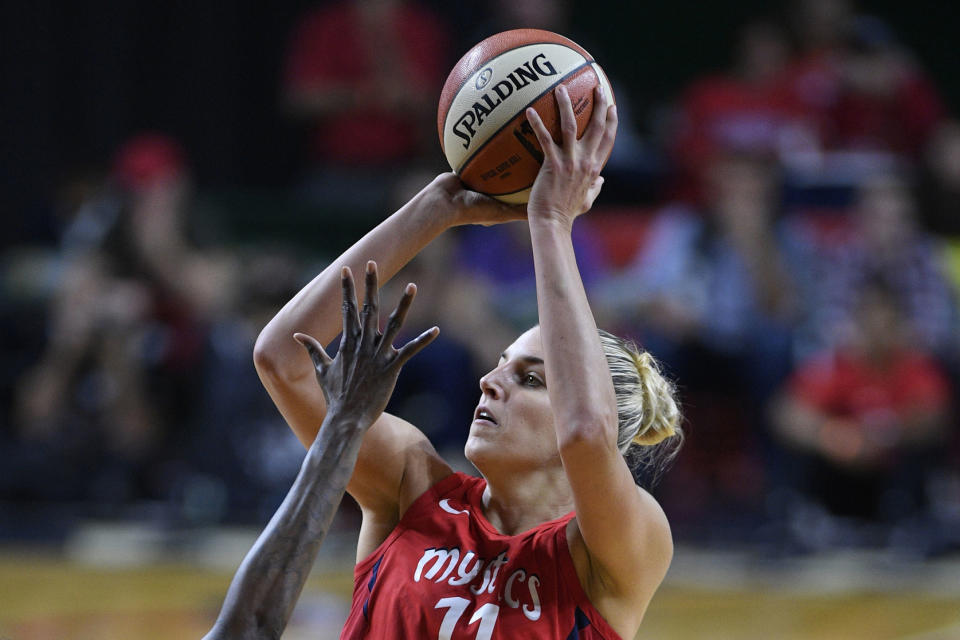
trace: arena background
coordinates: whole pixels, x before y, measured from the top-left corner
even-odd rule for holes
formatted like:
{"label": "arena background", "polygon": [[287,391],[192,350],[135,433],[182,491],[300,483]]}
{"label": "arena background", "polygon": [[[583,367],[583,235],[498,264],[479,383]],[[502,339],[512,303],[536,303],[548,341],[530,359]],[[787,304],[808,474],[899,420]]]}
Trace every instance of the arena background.
{"label": "arena background", "polygon": [[[70,5],[56,2],[8,3],[1,9],[0,206],[4,222],[0,261],[0,639],[199,638],[212,624],[233,571],[288,487],[303,454],[259,387],[250,356],[257,331],[292,292],[424,180],[446,168],[430,121],[445,71],[429,77],[402,99],[411,137],[401,157],[359,155],[346,166],[312,141],[311,111],[295,96],[294,33],[323,2],[152,3],[103,0]],[[623,122],[604,194],[583,228],[581,263],[598,315],[651,349],[678,381],[691,432],[686,449],[656,491],[675,528],[676,558],[637,638],[959,638],[960,626],[960,441],[957,415],[960,266],[960,161],[956,117],[960,104],[955,38],[960,9],[952,2],[865,1],[849,5],[849,29],[837,51],[852,58],[893,53],[935,99],[933,124],[914,140],[819,140],[812,156],[757,146],[719,149],[754,171],[760,163],[776,174],[778,220],[812,227],[853,247],[871,231],[860,197],[880,174],[904,182],[920,248],[943,287],[932,287],[928,276],[884,282],[898,300],[922,289],[919,309],[914,343],[941,379],[936,405],[913,407],[936,418],[936,432],[918,446],[893,447],[870,471],[903,489],[879,491],[877,510],[841,514],[827,504],[837,492],[858,504],[858,485],[812,489],[809,462],[777,436],[775,406],[803,364],[836,335],[812,339],[800,321],[786,323],[786,352],[770,345],[784,333],[756,333],[736,349],[716,346],[701,325],[679,338],[654,331],[635,281],[663,213],[681,202],[703,207],[703,176],[685,163],[681,140],[691,86],[733,67],[741,26],[763,18],[783,30],[788,62],[809,63],[796,32],[803,7],[842,7],[840,0],[684,2],[529,2],[545,21],[524,23],[505,2],[413,3],[434,22],[438,69],[447,70],[475,41],[502,29],[538,25],[560,31],[588,49],[608,72],[621,103]],[[531,323],[529,275],[516,234],[467,230],[452,235],[410,270],[428,297],[413,323],[439,324],[450,337],[400,383],[392,410],[436,426],[430,436],[454,458],[476,396],[476,381],[506,337]],[[345,504],[284,638],[336,638],[348,604],[356,508]],[[487,301],[499,320],[470,340],[475,300]],[[794,303],[814,316],[820,310],[799,282]],[[140,195],[168,178],[177,185],[146,204]],[[944,147],[945,169],[931,159],[935,143]],[[159,207],[160,217],[138,216],[138,207]],[[702,243],[722,232],[707,224]],[[516,269],[487,268],[515,258]]]}

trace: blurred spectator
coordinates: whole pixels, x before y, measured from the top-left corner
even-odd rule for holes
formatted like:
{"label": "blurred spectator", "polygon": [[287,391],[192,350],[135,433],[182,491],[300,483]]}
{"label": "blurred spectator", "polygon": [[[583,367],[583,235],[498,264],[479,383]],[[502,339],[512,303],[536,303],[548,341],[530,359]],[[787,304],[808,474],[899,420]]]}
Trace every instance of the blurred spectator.
{"label": "blurred spectator", "polygon": [[785,34],[774,23],[754,20],[740,29],[734,63],[727,72],[707,76],[695,82],[685,91],[681,108],[679,129],[674,140],[673,153],[680,172],[688,181],[682,195],[699,194],[704,172],[715,155],[735,152],[765,154],[774,157],[814,149],[819,145],[809,125],[804,121],[802,105],[784,84],[784,72],[790,56],[790,46]]}
{"label": "blurred spectator", "polygon": [[198,392],[190,446],[184,448],[184,459],[189,460],[189,469],[179,477],[175,497],[183,506],[186,519],[197,522],[267,518],[285,494],[303,457],[303,448],[288,428],[260,381],[251,360],[254,344],[260,331],[279,309],[302,287],[307,276],[302,264],[288,249],[261,247],[244,253],[237,267],[238,277],[228,284],[234,291],[235,304],[231,313],[215,320],[210,324],[202,366],[194,375],[201,388]]}
{"label": "blurred spectator", "polygon": [[889,283],[905,318],[906,326],[918,346],[947,361],[955,357],[958,337],[956,305],[941,265],[937,240],[918,227],[916,206],[908,185],[901,176],[879,175],[862,184],[844,238],[823,243],[815,232],[804,235],[798,230],[795,244],[805,253],[804,295],[808,312],[799,328],[798,349],[802,354],[835,346],[857,331],[854,310],[857,293],[873,278],[880,277]]}
{"label": "blurred spectator", "polygon": [[436,140],[436,99],[450,65],[448,32],[438,16],[425,6],[402,0],[343,0],[310,10],[297,22],[289,43],[283,82],[283,96],[290,113],[308,122],[311,129],[311,156],[319,172],[311,187],[318,202],[344,196],[345,190],[355,199],[373,198],[372,207],[391,194],[378,192],[402,170],[406,171],[424,151],[440,151]]}
{"label": "blurred spectator", "polygon": [[738,358],[757,350],[766,354],[755,362],[783,368],[790,327],[798,302],[788,266],[782,251],[783,238],[779,223],[778,172],[765,157],[746,154],[716,156],[706,174],[707,183],[704,210],[698,211],[676,205],[663,210],[652,224],[646,250],[605,290],[604,297],[609,303],[619,304],[626,322],[638,325],[651,351],[677,364],[685,344],[699,343],[719,355]]}
{"label": "blurred spectator", "polygon": [[917,159],[938,123],[945,116],[945,108],[934,86],[902,47],[896,41],[891,29],[879,19],[871,16],[860,16],[853,23],[847,54],[840,69],[842,82],[837,102],[829,114],[831,129],[824,134],[827,147],[844,150],[890,152]]}
{"label": "blurred spectator", "polygon": [[835,104],[838,98],[840,80],[839,71],[846,54],[845,47],[854,15],[850,0],[795,0],[789,8],[790,25],[799,50],[787,69],[786,80],[794,97],[803,106],[804,111],[816,119],[820,130],[825,128],[825,115]]}
{"label": "blurred spectator", "polygon": [[[64,233],[59,267],[61,275],[49,309],[47,345],[35,365],[18,384],[16,415],[19,439],[24,445],[48,450],[61,474],[75,473],[69,489],[77,498],[87,492],[109,504],[139,495],[156,497],[166,489],[163,466],[182,437],[196,388],[193,376],[202,356],[206,321],[227,309],[231,260],[213,251],[199,252],[187,241],[183,218],[191,192],[184,152],[174,140],[158,134],[146,134],[133,138],[118,151],[109,186],[82,205]],[[38,492],[65,490],[33,473]],[[23,469],[22,484],[30,485],[30,469]]]}
{"label": "blurred spectator", "polygon": [[772,410],[777,435],[798,457],[800,472],[793,481],[798,489],[836,514],[891,522],[914,514],[924,503],[924,475],[944,439],[950,394],[948,380],[940,366],[912,337],[893,291],[887,285],[874,281],[857,297],[855,318],[857,331],[849,334],[847,342],[836,349],[818,354],[798,366]]}
{"label": "blurred spectator", "polygon": [[671,496],[687,513],[675,515],[682,521],[729,520],[731,512],[748,521],[762,509],[763,473],[763,414],[755,409],[764,404],[790,370],[791,327],[798,311],[799,301],[780,220],[778,171],[764,155],[717,155],[706,172],[705,209],[695,210],[675,205],[662,210],[651,224],[646,243],[633,264],[602,288],[602,308],[617,308],[620,321],[619,331],[638,337],[643,346],[665,362],[671,374],[683,385],[684,401],[695,435],[671,476],[678,493]]}
{"label": "blurred spectator", "polygon": [[818,135],[824,150],[875,153],[891,153],[917,159],[937,124],[945,116],[945,108],[935,88],[906,50],[898,43],[892,30],[880,19],[867,15],[856,16],[847,0],[799,0],[793,10],[794,29],[799,40],[800,54],[789,66],[785,76],[790,98],[802,106],[806,116],[817,125]]}
{"label": "blurred spectator", "polygon": [[[524,331],[537,323],[538,317],[535,278],[529,228],[524,222],[515,222],[489,227],[466,227],[462,230],[457,250],[460,269],[479,281],[488,295],[486,302],[496,310],[496,315],[502,318],[516,332]],[[586,225],[575,225],[573,239],[584,284],[588,289],[600,283],[607,273],[607,268],[599,243]],[[503,344],[496,349],[504,349]]]}
{"label": "blurred spectator", "polygon": [[918,190],[920,196],[921,216],[926,228],[944,239],[946,272],[952,283],[955,296],[960,300],[960,124],[954,119],[943,123],[932,139],[926,154],[926,162]]}
{"label": "blurred spectator", "polygon": [[920,203],[921,207],[920,215],[926,229],[943,237],[960,239],[960,123],[956,120],[947,120],[942,123],[934,134],[926,151],[924,170],[919,185]]}

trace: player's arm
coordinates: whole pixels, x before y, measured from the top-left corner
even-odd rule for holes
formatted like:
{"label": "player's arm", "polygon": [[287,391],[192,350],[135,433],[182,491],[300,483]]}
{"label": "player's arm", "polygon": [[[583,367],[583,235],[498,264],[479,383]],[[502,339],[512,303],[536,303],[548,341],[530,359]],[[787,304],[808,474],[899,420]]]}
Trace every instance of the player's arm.
{"label": "player's arm", "polygon": [[280,638],[341,500],[359,454],[364,434],[382,413],[392,393],[401,365],[436,337],[438,328],[431,329],[398,350],[391,345],[417,289],[409,284],[383,335],[378,331],[375,266],[371,262],[366,279],[375,292],[367,294],[362,314],[358,317],[352,279],[348,270],[343,273],[344,339],[335,359],[330,359],[316,339],[298,334],[298,340],[305,346],[314,365],[316,382],[330,406],[315,441],[311,444],[298,476],[284,501],[240,566],[229,589],[221,612],[206,640]]}
{"label": "player's arm", "polygon": [[667,522],[652,497],[639,490],[617,446],[617,408],[611,377],[576,263],[571,236],[574,218],[589,208],[600,189],[599,171],[613,144],[617,122],[616,110],[599,90],[592,119],[581,140],[576,140],[576,124],[569,96],[562,85],[556,92],[561,115],[562,145],[555,144],[536,113],[528,109],[528,117],[544,150],[545,160],[531,194],[528,213],[535,266],[541,334],[545,356],[547,387],[554,413],[560,455],[573,490],[579,530],[590,558],[591,580],[602,587],[598,590],[618,603],[628,604],[641,611],[664,575],[673,550]]}
{"label": "player's arm", "polygon": [[[288,302],[260,333],[255,347],[254,361],[261,380],[281,413],[305,447],[310,447],[326,415],[326,404],[314,378],[314,369],[310,359],[292,337],[296,331],[314,336],[321,344],[329,344],[339,334],[341,322],[340,270],[344,265],[361,274],[368,259],[377,261],[382,282],[389,280],[438,234],[451,227],[462,224],[490,224],[523,217],[523,211],[503,205],[476,193],[464,190],[455,174],[448,173],[439,176],[395,213],[359,240]],[[367,432],[360,450],[355,473],[347,489],[362,506],[388,511],[397,505],[397,493],[408,459],[429,459],[433,467],[439,458],[424,435],[409,423],[384,413]]]}

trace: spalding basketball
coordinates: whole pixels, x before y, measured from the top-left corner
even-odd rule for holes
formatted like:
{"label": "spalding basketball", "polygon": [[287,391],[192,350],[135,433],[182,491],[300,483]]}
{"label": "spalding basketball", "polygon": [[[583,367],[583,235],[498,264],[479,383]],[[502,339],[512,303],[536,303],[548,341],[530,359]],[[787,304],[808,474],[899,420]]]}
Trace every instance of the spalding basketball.
{"label": "spalding basketball", "polygon": [[595,86],[601,83],[612,103],[613,95],[608,79],[586,50],[567,38],[551,32],[533,29],[517,29],[496,34],[477,44],[462,57],[450,73],[442,91],[438,113],[438,127],[441,144],[450,166],[468,188],[514,204],[525,203],[543,160],[542,150],[525,115],[527,106],[535,108],[556,142],[561,140],[559,113],[553,90],[562,82],[567,87],[576,117],[579,139],[588,125],[593,110]]}

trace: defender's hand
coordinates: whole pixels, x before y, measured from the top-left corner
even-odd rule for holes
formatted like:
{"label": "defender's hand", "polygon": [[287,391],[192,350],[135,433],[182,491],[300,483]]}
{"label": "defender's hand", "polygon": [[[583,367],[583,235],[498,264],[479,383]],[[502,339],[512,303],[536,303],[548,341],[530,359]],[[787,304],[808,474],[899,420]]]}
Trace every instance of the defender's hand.
{"label": "defender's hand", "polygon": [[342,268],[343,306],[343,333],[340,347],[335,358],[330,358],[317,340],[305,334],[297,333],[293,337],[306,348],[313,361],[317,378],[328,405],[328,414],[358,422],[365,428],[370,426],[383,412],[393,391],[400,369],[404,363],[435,339],[439,332],[437,327],[431,328],[399,349],[393,347],[392,342],[399,331],[416,292],[416,285],[408,284],[397,307],[390,316],[385,332],[379,332],[378,281],[376,262],[369,261],[366,270],[366,295],[362,310],[358,315],[353,275],[348,267]]}

